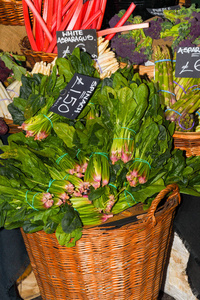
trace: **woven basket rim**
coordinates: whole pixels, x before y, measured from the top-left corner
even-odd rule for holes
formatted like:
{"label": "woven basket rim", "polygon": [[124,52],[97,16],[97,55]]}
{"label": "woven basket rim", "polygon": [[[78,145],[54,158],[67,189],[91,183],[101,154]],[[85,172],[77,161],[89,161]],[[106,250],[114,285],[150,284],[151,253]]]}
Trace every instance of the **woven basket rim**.
{"label": "woven basket rim", "polygon": [[0,3],[7,3],[11,2],[9,3],[13,2],[14,3],[19,2],[21,5],[22,1],[23,0],[0,0]]}
{"label": "woven basket rim", "polygon": [[[138,219],[134,219],[134,221],[130,221],[130,223],[120,226],[120,228],[125,230],[126,229],[130,227],[134,228],[138,226],[139,225],[146,224],[147,226],[150,224],[155,225],[156,221],[155,221],[157,217],[169,210],[177,206],[180,202],[180,198],[179,189],[177,184],[170,184],[157,195],[153,201],[149,209],[140,214],[132,215],[132,217],[136,217]],[[113,227],[112,222],[112,218],[102,224],[93,226],[83,226],[83,233],[85,232],[89,232],[95,230],[99,231],[116,229],[119,227],[115,225]],[[157,208],[157,206],[164,197],[166,194],[168,196],[164,204]],[[134,206],[140,205],[141,207],[142,203],[139,203]],[[42,230],[37,232],[45,232]],[[168,195],[170,192],[172,192],[171,195]],[[52,233],[53,236],[55,236],[55,233]],[[23,228],[20,229],[23,231]],[[28,234],[32,234],[30,233],[25,233]]]}
{"label": "woven basket rim", "polygon": [[181,132],[175,131],[175,133],[173,135],[174,138],[178,138],[189,139],[187,138],[193,139],[200,138],[200,132]]}
{"label": "woven basket rim", "polygon": [[[135,230],[133,229],[137,230],[139,229],[138,225],[139,226],[143,228],[145,226],[149,226],[150,223],[152,223],[152,227],[154,227],[154,223],[153,225],[151,218],[147,218],[148,210],[146,213],[142,214],[138,219],[126,224],[119,227],[117,226],[112,226],[112,222],[109,223],[111,223],[110,227],[108,221],[107,226],[100,225],[94,226],[84,226],[82,231],[83,235],[83,236],[89,234],[91,233],[89,232],[94,232],[98,233],[102,232],[102,234],[108,231],[113,230],[119,230],[117,229],[124,230],[130,229]],[[174,198],[173,196],[167,206],[166,203],[159,208],[155,213],[155,219],[165,213],[169,210],[176,207],[177,206],[179,202],[176,195]],[[50,234],[45,232],[46,231],[42,230],[32,233],[25,233],[23,229],[24,228],[20,228],[23,233],[27,235],[30,235],[34,234],[43,235],[49,238],[49,239],[53,238],[57,238],[55,232]],[[138,215],[135,217],[140,216],[140,215]]]}

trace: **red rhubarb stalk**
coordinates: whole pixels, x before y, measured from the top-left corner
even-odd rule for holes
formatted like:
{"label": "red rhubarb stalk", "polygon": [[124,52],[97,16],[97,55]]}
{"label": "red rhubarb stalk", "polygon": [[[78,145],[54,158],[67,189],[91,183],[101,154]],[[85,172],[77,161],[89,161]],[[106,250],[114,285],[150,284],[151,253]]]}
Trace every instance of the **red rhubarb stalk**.
{"label": "red rhubarb stalk", "polygon": [[78,27],[76,23],[78,22],[79,16],[81,12],[82,8],[82,1],[79,1],[76,9],[67,27],[67,30],[76,30],[81,28],[79,27]]}
{"label": "red rhubarb stalk", "polygon": [[[64,8],[63,6],[62,17],[67,13],[68,13],[68,11],[74,2],[76,0],[69,0],[65,6]],[[52,27],[51,31],[53,32],[55,30],[56,26],[56,12],[53,16],[52,21]]]}
{"label": "red rhubarb stalk", "polygon": [[44,21],[47,22],[47,18],[48,12],[49,1],[52,2],[49,0],[43,0],[43,15],[42,16]]}
{"label": "red rhubarb stalk", "polygon": [[99,37],[100,36],[108,35],[108,34],[110,35],[114,33],[115,34],[119,32],[122,32],[136,29],[147,28],[149,27],[149,23],[142,23],[138,24],[134,24],[118,27],[110,28],[103,30],[97,32],[97,36]]}
{"label": "red rhubarb stalk", "polygon": [[81,30],[85,29],[89,29],[91,24],[93,23],[93,21],[98,19],[102,12],[100,11],[102,10],[98,10],[90,19],[81,26]]}
{"label": "red rhubarb stalk", "polygon": [[96,29],[99,30],[101,29],[102,24],[105,12],[107,1],[108,0],[102,0],[101,3],[101,7],[102,13],[97,22]]}
{"label": "red rhubarb stalk", "polygon": [[95,1],[86,1],[89,2],[87,8],[86,12],[83,19],[82,24],[84,24],[91,16],[93,10],[94,2]]}
{"label": "red rhubarb stalk", "polygon": [[83,23],[83,21],[87,12],[88,6],[91,1],[86,1],[83,5],[83,9],[82,14],[83,18],[82,16],[82,23],[81,26]]}
{"label": "red rhubarb stalk", "polygon": [[[95,14],[100,8],[100,0],[95,0],[95,2],[93,14]],[[97,24],[97,20],[95,19],[92,24],[91,27],[91,29],[96,29]]]}
{"label": "red rhubarb stalk", "polygon": [[56,30],[60,27],[62,20],[62,10],[63,0],[58,0],[57,3],[57,13],[56,11],[57,19]]}
{"label": "red rhubarb stalk", "polygon": [[74,30],[79,30],[81,26],[83,17],[84,15],[84,6],[82,2],[81,3],[81,9],[79,15],[77,19],[77,21],[73,29]]}
{"label": "red rhubarb stalk", "polygon": [[[36,18],[34,18],[35,24],[35,36],[37,47],[38,45],[38,51],[43,50],[44,40],[44,34],[42,29]],[[42,1],[40,0],[34,0],[35,6],[39,14],[41,15],[41,9]]]}
{"label": "red rhubarb stalk", "polygon": [[[131,4],[123,16],[115,26],[115,27],[119,27],[124,25],[124,24],[128,19],[134,10],[136,6],[133,2]],[[113,38],[116,33],[112,33],[114,34],[110,34],[105,37],[105,39],[110,40]]]}
{"label": "red rhubarb stalk", "polygon": [[[78,4],[79,0],[74,0],[74,1],[68,13],[64,18],[60,27],[58,30],[58,31],[62,31],[65,30],[75,11]],[[47,50],[47,53],[52,53],[55,47],[57,42],[57,39],[56,34],[53,38],[53,39],[50,44]]]}
{"label": "red rhubarb stalk", "polygon": [[[44,5],[45,5],[44,9],[48,11],[46,22],[47,27],[50,32],[51,32],[52,23],[53,11],[54,8],[53,1],[49,0],[45,0]],[[46,35],[45,34],[45,38],[43,50],[45,53],[49,45],[49,41]]]}
{"label": "red rhubarb stalk", "polygon": [[36,9],[31,0],[25,0],[26,2],[33,14],[36,18],[44,31],[46,34],[50,42],[51,40],[52,42],[52,38],[53,39],[51,34],[48,29],[43,19]]}
{"label": "red rhubarb stalk", "polygon": [[25,0],[22,0],[23,11],[24,19],[25,26],[27,34],[30,44],[32,48],[32,50],[37,51],[38,51],[38,49],[33,35],[30,21],[29,13],[27,3],[26,4]]}

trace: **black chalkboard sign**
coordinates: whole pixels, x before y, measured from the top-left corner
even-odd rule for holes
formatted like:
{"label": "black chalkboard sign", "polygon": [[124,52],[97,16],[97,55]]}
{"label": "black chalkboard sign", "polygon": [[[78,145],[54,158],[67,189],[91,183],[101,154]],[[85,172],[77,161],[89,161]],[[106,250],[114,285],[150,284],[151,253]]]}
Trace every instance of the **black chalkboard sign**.
{"label": "black chalkboard sign", "polygon": [[176,59],[175,74],[176,77],[193,78],[200,78],[200,47],[179,47],[177,51]]}
{"label": "black chalkboard sign", "polygon": [[163,17],[164,15],[163,11],[166,10],[176,10],[180,9],[180,6],[178,5],[174,6],[167,7],[161,8],[146,8],[147,10],[151,15]]}
{"label": "black chalkboard sign", "polygon": [[77,117],[81,112],[89,100],[96,88],[100,80],[99,78],[96,78],[76,73],[75,73],[71,80],[70,81],[67,85],[60,93],[60,95],[53,105],[49,110],[53,112],[70,119],[76,119]]}
{"label": "black chalkboard sign", "polygon": [[73,52],[74,48],[78,47],[82,49],[84,51],[90,54],[93,59],[96,59],[98,55],[97,54],[97,38],[96,29],[86,29],[84,30],[76,30],[58,31],[56,32],[57,40],[58,57],[65,57]]}

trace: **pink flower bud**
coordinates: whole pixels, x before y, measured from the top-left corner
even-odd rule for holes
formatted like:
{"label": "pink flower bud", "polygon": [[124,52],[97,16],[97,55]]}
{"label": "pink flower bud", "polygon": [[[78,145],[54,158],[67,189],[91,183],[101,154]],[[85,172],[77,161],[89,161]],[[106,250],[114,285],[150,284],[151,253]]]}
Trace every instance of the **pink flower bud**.
{"label": "pink flower bud", "polygon": [[110,218],[114,216],[111,214],[110,215],[104,214],[101,219],[103,223],[104,222],[106,221]]}
{"label": "pink flower bud", "polygon": [[140,184],[143,184],[147,182],[145,181],[147,181],[145,177],[140,176],[139,179],[138,179]]}
{"label": "pink flower bud", "polygon": [[34,136],[34,132],[32,131],[26,131],[26,137],[30,137]]}
{"label": "pink flower bud", "polygon": [[135,170],[134,169],[131,173],[132,178],[133,177],[137,177],[138,176],[138,172]]}
{"label": "pink flower bud", "polygon": [[100,186],[100,182],[93,182],[92,185],[95,189],[99,188]]}
{"label": "pink flower bud", "polygon": [[41,140],[46,138],[49,134],[48,134],[44,131],[42,132],[40,132],[36,134],[34,140]]}
{"label": "pink flower bud", "polygon": [[48,200],[44,203],[44,207],[48,209],[49,208],[53,205],[54,201],[52,200]]}
{"label": "pink flower bud", "polygon": [[133,181],[132,179],[129,183],[131,187],[135,187],[137,184],[137,180],[135,178]]}
{"label": "pink flower bud", "polygon": [[103,180],[102,181],[102,186],[104,186],[108,184],[110,182],[106,179],[105,179]]}

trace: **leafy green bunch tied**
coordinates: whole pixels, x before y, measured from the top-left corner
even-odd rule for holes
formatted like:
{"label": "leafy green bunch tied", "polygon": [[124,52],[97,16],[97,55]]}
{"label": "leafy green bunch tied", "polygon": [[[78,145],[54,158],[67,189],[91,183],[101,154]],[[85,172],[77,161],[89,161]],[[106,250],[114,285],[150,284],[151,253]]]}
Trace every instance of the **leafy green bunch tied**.
{"label": "leafy green bunch tied", "polygon": [[[138,203],[144,203],[144,208],[148,208],[155,197],[167,184],[177,182],[181,191],[195,195],[199,195],[199,174],[200,158],[186,159],[181,150],[173,150],[173,143],[174,123],[167,121],[154,83],[143,79],[131,68],[127,67],[119,70],[110,77],[101,81],[88,103],[77,118],[73,120],[55,115],[58,119],[54,121],[49,134],[44,138],[39,140],[23,131],[9,136],[8,144],[0,147],[3,152],[0,156],[0,226],[10,229],[21,227],[27,233],[43,230],[47,233],[55,233],[59,243],[68,247],[74,246],[81,237],[83,226],[97,226],[126,209]],[[28,82],[29,92],[25,98],[16,98],[12,106],[13,111],[19,112],[16,117],[23,122],[27,122],[26,116],[31,114],[33,118],[42,114],[37,102],[39,98],[45,100],[42,106],[47,108],[49,97],[40,98],[40,92],[43,91],[43,95],[47,95],[50,87],[50,82],[54,79],[54,86],[51,91],[51,97],[57,96],[64,83],[66,84],[69,72],[63,65],[67,59],[58,59],[55,69],[49,77],[39,74],[35,77],[27,77],[24,82]],[[88,61],[86,52],[80,66],[80,50],[76,50],[75,57],[69,59],[76,62],[75,66],[79,73],[91,76],[92,68],[83,68],[84,60]],[[34,80],[40,80],[36,91]],[[20,95],[28,88],[22,85]]]}

